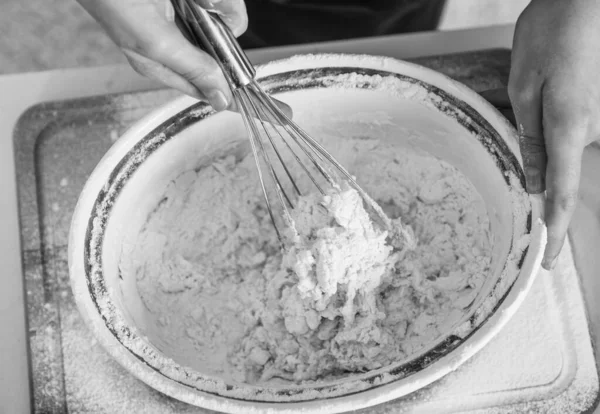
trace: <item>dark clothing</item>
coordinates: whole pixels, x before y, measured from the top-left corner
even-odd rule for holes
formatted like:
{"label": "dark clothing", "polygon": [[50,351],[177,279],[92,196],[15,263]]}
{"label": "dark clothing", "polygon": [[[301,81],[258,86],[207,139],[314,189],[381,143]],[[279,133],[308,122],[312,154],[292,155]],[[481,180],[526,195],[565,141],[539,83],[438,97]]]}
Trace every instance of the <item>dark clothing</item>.
{"label": "dark clothing", "polygon": [[434,30],[437,26],[446,0],[247,0],[246,5],[250,22],[248,30],[239,40],[243,48],[250,48],[298,44],[411,32],[429,30]]}

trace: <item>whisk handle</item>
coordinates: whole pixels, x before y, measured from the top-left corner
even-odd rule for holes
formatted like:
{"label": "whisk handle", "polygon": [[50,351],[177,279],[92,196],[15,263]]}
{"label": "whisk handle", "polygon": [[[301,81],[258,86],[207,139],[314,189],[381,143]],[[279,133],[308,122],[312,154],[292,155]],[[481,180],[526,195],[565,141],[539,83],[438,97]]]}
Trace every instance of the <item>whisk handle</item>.
{"label": "whisk handle", "polygon": [[217,14],[210,12],[195,4],[195,0],[171,0],[181,24],[186,30],[191,38],[217,61],[232,89],[236,89],[247,85],[255,78],[255,69],[240,46],[232,32]]}

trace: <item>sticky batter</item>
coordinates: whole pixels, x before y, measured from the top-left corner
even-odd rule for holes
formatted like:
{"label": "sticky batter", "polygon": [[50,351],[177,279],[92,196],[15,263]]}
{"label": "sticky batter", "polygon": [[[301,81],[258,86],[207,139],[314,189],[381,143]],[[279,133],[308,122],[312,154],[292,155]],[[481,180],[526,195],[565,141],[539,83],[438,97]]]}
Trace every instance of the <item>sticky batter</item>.
{"label": "sticky batter", "polygon": [[283,254],[263,202],[252,156],[228,156],[201,170],[187,172],[173,181],[141,232],[134,252],[122,258],[121,271],[135,273],[139,293],[150,314],[146,333],[154,345],[170,355],[177,355],[202,372],[246,383],[302,382],[341,376],[350,372],[365,372],[405,359],[444,334],[463,317],[481,288],[490,266],[491,244],[488,219],[483,202],[469,181],[456,168],[431,156],[409,150],[395,152],[377,140],[353,140],[339,143],[338,157],[359,179],[359,183],[382,207],[394,223],[393,235],[372,223],[356,191],[345,187],[322,196],[317,192],[301,198],[292,213],[298,234],[294,245]]}

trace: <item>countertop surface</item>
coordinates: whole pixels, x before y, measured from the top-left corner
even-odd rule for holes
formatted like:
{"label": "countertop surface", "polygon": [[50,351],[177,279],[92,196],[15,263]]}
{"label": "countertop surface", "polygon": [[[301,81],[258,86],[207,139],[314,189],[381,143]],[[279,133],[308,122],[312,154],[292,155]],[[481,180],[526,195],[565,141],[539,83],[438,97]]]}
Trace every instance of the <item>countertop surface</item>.
{"label": "countertop surface", "polygon": [[[159,85],[141,77],[126,66],[111,66],[87,69],[77,69],[4,76],[0,77],[0,87],[3,92],[0,103],[0,187],[3,192],[0,204],[0,263],[3,274],[0,278],[0,327],[9,335],[3,335],[0,347],[0,412],[29,412],[30,403],[23,287],[12,136],[15,124],[22,113],[31,106],[40,102],[113,93],[156,89]],[[447,32],[434,32],[339,42],[251,51],[250,57],[255,63],[259,63],[300,53],[331,52],[346,53],[364,53],[402,58],[407,58],[492,48],[511,48],[513,26],[498,26]],[[597,229],[600,215],[600,189],[591,177],[599,177],[600,165],[596,162],[595,153],[586,153],[586,163],[583,171],[587,179],[582,188],[582,203],[572,228],[584,237],[573,241],[574,251],[582,276],[592,328],[595,337],[600,329],[600,309],[594,298],[600,294],[600,284],[593,274],[600,261],[592,242],[597,241],[590,229],[592,225]]]}

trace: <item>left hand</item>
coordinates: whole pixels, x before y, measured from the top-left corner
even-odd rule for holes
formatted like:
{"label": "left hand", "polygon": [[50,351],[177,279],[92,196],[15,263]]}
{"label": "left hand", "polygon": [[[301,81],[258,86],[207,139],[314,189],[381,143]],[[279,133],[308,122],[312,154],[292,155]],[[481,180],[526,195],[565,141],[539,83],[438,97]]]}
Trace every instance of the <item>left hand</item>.
{"label": "left hand", "polygon": [[[534,194],[546,192],[546,222],[548,230],[548,239],[542,264],[545,269],[552,269],[563,245],[571,218],[577,203],[583,150],[589,144],[600,137],[600,49],[598,42],[600,38],[600,2],[593,0],[564,1],[560,0],[533,0],[518,19],[514,37],[508,89],[518,128],[528,192]],[[490,101],[499,99],[496,92]]]}

